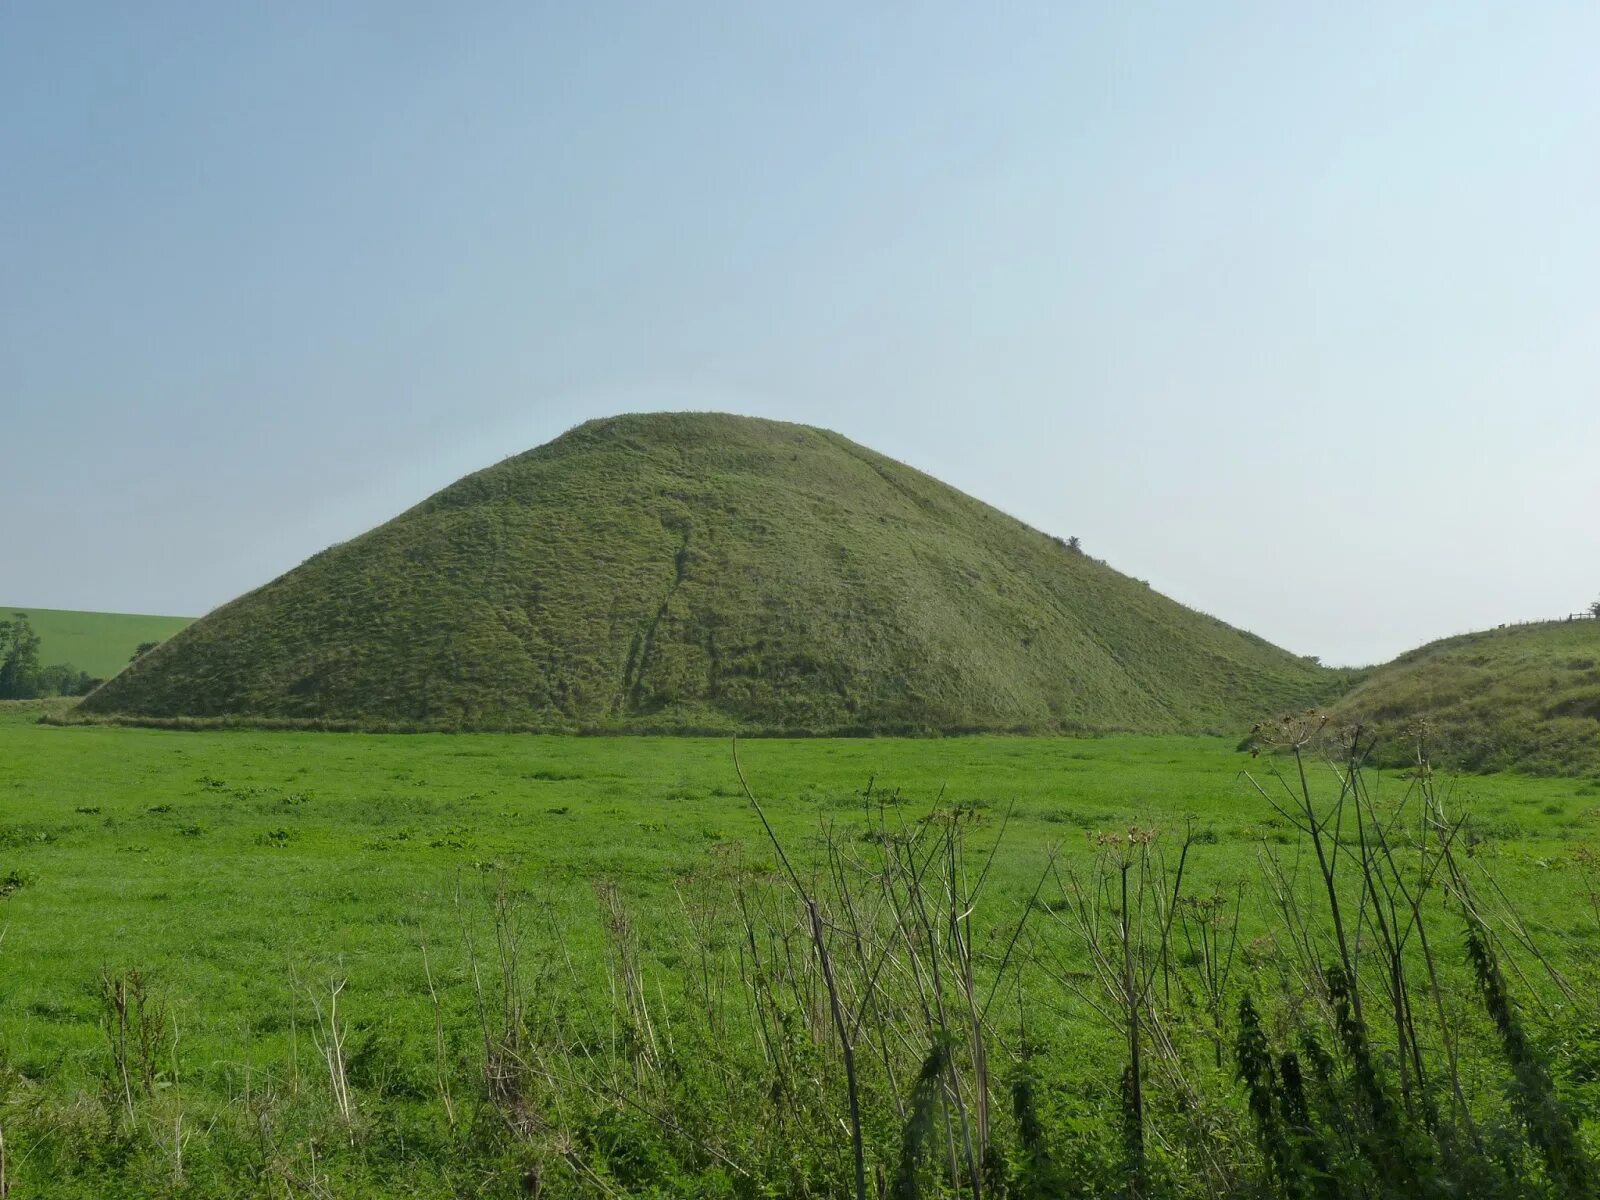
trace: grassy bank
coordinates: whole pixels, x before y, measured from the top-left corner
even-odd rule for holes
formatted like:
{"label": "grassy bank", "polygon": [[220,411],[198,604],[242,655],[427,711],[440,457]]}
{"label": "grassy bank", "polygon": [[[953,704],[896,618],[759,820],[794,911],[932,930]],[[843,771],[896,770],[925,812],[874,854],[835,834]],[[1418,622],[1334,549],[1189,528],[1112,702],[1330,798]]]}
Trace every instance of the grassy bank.
{"label": "grassy bank", "polygon": [[1343,719],[1365,722],[1387,732],[1396,748],[1405,745],[1405,730],[1425,724],[1435,754],[1470,770],[1489,771],[1512,769],[1535,773],[1583,775],[1600,770],[1600,619],[1574,619],[1512,626],[1448,638],[1420,647],[1375,670],[1337,702],[1337,711]]}

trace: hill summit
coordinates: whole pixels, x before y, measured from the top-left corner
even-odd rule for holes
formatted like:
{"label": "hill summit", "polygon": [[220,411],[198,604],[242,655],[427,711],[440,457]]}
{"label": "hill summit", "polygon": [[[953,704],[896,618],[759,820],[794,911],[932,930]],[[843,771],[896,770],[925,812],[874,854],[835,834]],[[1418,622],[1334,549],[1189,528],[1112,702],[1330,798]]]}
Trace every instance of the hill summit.
{"label": "hill summit", "polygon": [[867,732],[993,730],[1233,730],[1270,711],[1327,698],[1333,673],[1166,598],[1087,555],[931,478],[824,429],[722,414],[655,414],[590,421],[543,446],[466,477],[380,527],[328,550],[192,625],[83,701],[84,713],[144,718],[209,717],[348,723],[362,727],[520,728],[655,731]]}

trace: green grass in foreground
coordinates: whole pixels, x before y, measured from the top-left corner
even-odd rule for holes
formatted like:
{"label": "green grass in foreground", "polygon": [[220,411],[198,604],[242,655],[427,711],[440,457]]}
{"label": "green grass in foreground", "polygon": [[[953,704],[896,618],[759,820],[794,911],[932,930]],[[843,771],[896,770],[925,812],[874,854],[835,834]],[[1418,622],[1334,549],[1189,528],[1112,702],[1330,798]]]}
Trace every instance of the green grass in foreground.
{"label": "green grass in foreground", "polygon": [[39,660],[41,665],[69,664],[94,678],[108,679],[126,666],[136,648],[146,642],[162,642],[192,622],[193,618],[0,606],[0,613],[5,620],[15,613],[23,613],[40,639]]}
{"label": "green grass in foreground", "polygon": [[[518,1099],[539,1109],[502,1125],[474,1086],[471,1062],[485,1053],[467,946],[471,938],[495,1001],[494,894],[500,886],[521,906],[518,1027],[560,1029],[566,1056],[619,1055],[646,1078],[690,1054],[696,1022],[717,1019],[719,996],[739,995],[741,945],[727,882],[731,863],[769,871],[774,857],[737,785],[726,740],[205,732],[36,725],[36,705],[0,706],[0,884],[0,1099],[15,1196],[274,1195],[519,1195],[521,1165],[537,1158],[554,1194],[844,1194],[848,1154],[836,1074],[816,1068],[832,1107],[809,1123],[802,1093],[780,1103],[793,1129],[729,1128],[690,1137],[590,1089]],[[1027,1045],[1042,1056],[1044,1120],[1063,1146],[1114,1146],[1118,1044],[1074,987],[1093,975],[1064,948],[1070,903],[1057,874],[1035,895],[1053,847],[1067,872],[1093,872],[1092,831],[1150,827],[1172,852],[1186,822],[1199,834],[1187,864],[1188,894],[1239,897],[1239,971],[1265,1004],[1278,969],[1261,854],[1292,853],[1293,834],[1239,775],[1264,768],[1218,739],[1134,737],[1096,740],[976,738],[761,741],[743,745],[744,768],[803,876],[813,879],[825,827],[845,846],[868,847],[877,822],[861,795],[872,778],[896,828],[940,806],[976,806],[969,858],[975,875],[1010,810],[974,933],[984,974],[994,970],[1017,912],[1035,912],[1041,939],[996,1021],[997,1074]],[[1593,965],[1597,933],[1574,852],[1600,835],[1600,781],[1492,776],[1461,780],[1450,801],[1478,815],[1477,849],[1557,970],[1581,980]],[[148,1100],[114,1071],[101,978],[140,971],[177,1034],[154,1061]],[[355,1115],[340,1118],[318,1048],[314,1000],[338,976]],[[815,995],[782,1033],[798,1063],[829,1026]],[[891,1108],[868,1124],[874,1160],[893,1166],[899,1120]],[[649,1027],[630,1024],[616,984],[634,961]],[[1475,1002],[1454,935],[1446,946],[1451,995],[1470,1013]],[[672,1086],[736,1104],[734,1079],[687,1077]],[[692,1170],[659,1146],[682,1138],[720,1147]],[[471,1158],[463,1130],[492,1128],[498,1157]],[[1525,956],[1515,959],[1540,1004],[1562,1004]],[[763,951],[807,958],[803,926]],[[903,1095],[927,1046],[909,1044]],[[1233,1095],[1231,1064],[1216,1073],[1217,1095]],[[441,1000],[437,1030],[422,946]],[[806,1130],[831,1140],[820,1166]],[[655,1056],[617,1049],[655,1038]],[[1485,1103],[1500,1087],[1481,1072]],[[1026,1009],[1026,1044],[1011,1024]],[[121,1123],[125,1088],[135,1129]],[[743,1000],[724,1019],[740,1029]],[[453,1089],[450,1124],[440,1088]]]}

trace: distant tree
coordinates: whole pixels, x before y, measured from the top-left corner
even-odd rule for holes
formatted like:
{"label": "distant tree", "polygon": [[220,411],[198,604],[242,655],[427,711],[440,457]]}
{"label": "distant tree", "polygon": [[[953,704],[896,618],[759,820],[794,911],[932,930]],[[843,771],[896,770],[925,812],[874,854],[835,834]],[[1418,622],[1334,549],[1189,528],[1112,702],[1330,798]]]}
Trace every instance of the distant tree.
{"label": "distant tree", "polygon": [[1592,617],[1600,618],[1600,599],[1597,599],[1590,604],[1588,610]]}
{"label": "distant tree", "polygon": [[1082,553],[1080,537],[1072,536],[1067,541],[1067,548],[1071,551],[1077,553]]}
{"label": "distant tree", "polygon": [[75,682],[75,671],[65,664],[52,664],[41,668],[36,672],[34,686],[34,696],[48,696],[70,694],[69,690]]}
{"label": "distant tree", "polygon": [[139,644],[133,652],[129,660],[130,663],[135,662],[146,654],[155,649],[160,643],[153,641],[148,641]]}
{"label": "distant tree", "polygon": [[69,664],[52,664],[42,668],[37,672],[34,693],[37,697],[86,695],[95,683],[87,673]]}
{"label": "distant tree", "polygon": [[39,662],[38,658],[39,638],[24,613],[16,613],[11,621],[0,621],[0,699],[19,699],[32,698],[38,694]]}

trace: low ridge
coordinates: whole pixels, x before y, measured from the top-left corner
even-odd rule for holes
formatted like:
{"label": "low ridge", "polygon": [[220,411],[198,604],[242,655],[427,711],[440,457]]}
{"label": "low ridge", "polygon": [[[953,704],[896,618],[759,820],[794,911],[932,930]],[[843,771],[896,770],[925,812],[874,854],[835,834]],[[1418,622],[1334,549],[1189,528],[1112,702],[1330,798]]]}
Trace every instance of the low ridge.
{"label": "low ridge", "polygon": [[1443,639],[1414,650],[1373,671],[1336,704],[1332,715],[1342,723],[1368,725],[1382,737],[1384,760],[1404,763],[1414,754],[1415,731],[1422,728],[1432,761],[1484,771],[1512,768],[1530,772],[1561,774],[1600,772],[1600,620],[1578,619],[1513,626]]}
{"label": "low ridge", "polygon": [[83,713],[144,718],[249,718],[407,727],[790,732],[1017,730],[1233,731],[1267,712],[1331,699],[1337,675],[1167,598],[1083,553],[925,475],[823,429],[721,414],[651,414],[592,421],[545,445],[467,477],[371,532],[330,549],[192,625],[82,702]]}

